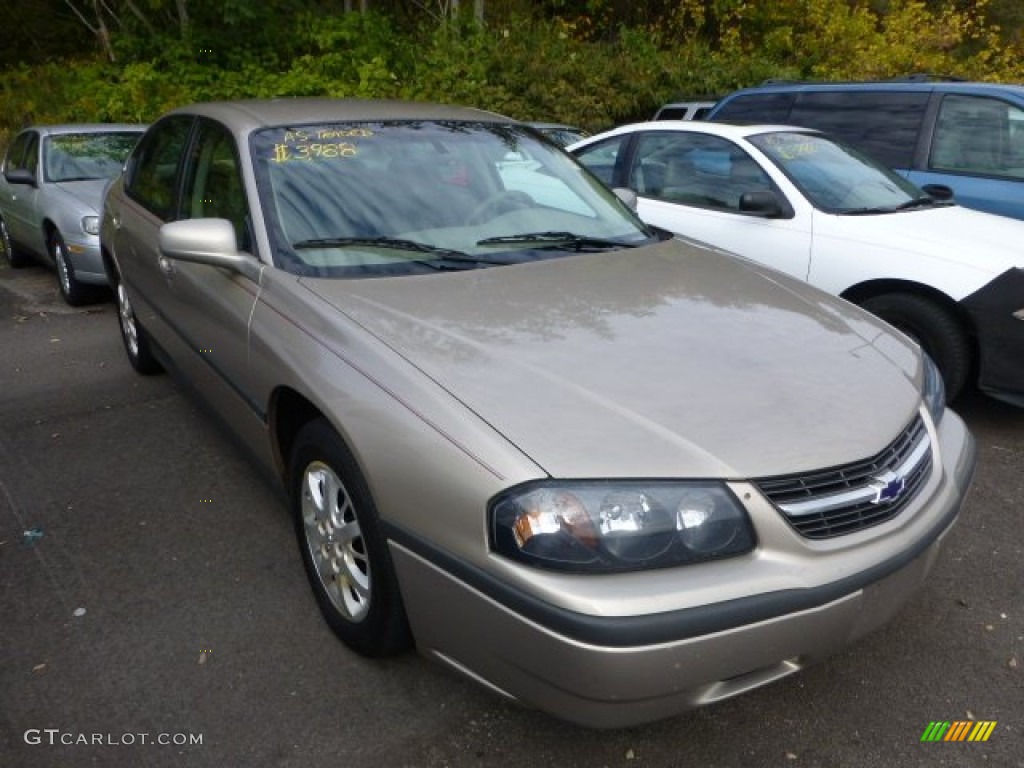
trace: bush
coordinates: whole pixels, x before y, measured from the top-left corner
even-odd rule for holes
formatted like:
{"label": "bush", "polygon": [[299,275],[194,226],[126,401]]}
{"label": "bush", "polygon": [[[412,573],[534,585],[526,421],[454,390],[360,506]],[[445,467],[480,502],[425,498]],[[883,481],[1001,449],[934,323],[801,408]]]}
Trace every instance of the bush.
{"label": "bush", "polygon": [[513,17],[492,26],[478,26],[469,17],[400,30],[390,18],[372,13],[284,14],[269,26],[258,12],[228,21],[235,33],[227,36],[215,24],[182,38],[168,32],[123,37],[116,49],[121,61],[115,65],[96,58],[20,67],[0,74],[0,146],[11,132],[30,122],[150,121],[169,108],[194,101],[264,97],[317,96],[429,100],[475,106],[522,119],[567,122],[593,130],[650,116],[660,104],[684,97],[720,95],[768,78],[863,79],[926,71],[1001,81],[1024,79],[1024,55],[984,20],[985,2],[978,2],[961,11],[953,4],[935,11],[919,0],[890,0],[883,15],[865,3],[836,0],[797,0],[787,3],[750,3],[739,0],[680,0],[670,15],[649,26],[599,30],[590,18]]}

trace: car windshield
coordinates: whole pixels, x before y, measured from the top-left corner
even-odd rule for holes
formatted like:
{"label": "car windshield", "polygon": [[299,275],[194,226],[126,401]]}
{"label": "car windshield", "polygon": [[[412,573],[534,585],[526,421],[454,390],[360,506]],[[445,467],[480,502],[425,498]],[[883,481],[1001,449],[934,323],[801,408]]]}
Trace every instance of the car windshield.
{"label": "car windshield", "polygon": [[89,132],[52,135],[46,138],[44,144],[44,171],[46,180],[53,182],[63,182],[96,179],[111,179],[119,174],[129,153],[141,137],[141,132]]}
{"label": "car windshield", "polygon": [[888,213],[938,203],[913,184],[858,151],[818,134],[795,132],[771,132],[750,136],[749,141],[759,149],[791,179],[813,205],[828,212],[841,214]]}
{"label": "car windshield", "polygon": [[300,274],[328,277],[371,277],[443,270],[469,269],[554,257],[582,251],[628,248],[656,238],[617,197],[565,154],[520,127],[510,124],[418,121],[306,125],[266,129],[253,134],[251,145],[265,216],[279,267]]}

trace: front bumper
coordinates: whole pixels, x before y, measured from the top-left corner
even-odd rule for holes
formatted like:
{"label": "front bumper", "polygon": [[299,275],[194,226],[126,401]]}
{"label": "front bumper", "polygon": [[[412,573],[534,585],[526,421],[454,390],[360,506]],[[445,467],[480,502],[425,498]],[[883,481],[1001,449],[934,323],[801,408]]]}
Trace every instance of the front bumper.
{"label": "front bumper", "polygon": [[109,282],[102,260],[100,245],[98,236],[91,236],[84,234],[75,239],[66,239],[65,243],[76,279],[82,283],[107,286]]}
{"label": "front bumper", "polygon": [[[408,616],[420,650],[502,694],[569,721],[591,727],[623,727],[667,717],[762,686],[824,658],[890,619],[910,598],[930,570],[964,500],[975,465],[975,443],[958,417],[948,412],[940,434],[941,480],[928,497],[910,546],[857,572],[803,589],[782,590],[668,612],[633,616],[614,616],[574,612],[543,602],[484,573],[424,550],[415,539],[398,530],[388,532]],[[822,563],[821,572],[832,572],[828,563]]]}
{"label": "front bumper", "polygon": [[962,300],[961,304],[971,317],[976,330],[979,353],[979,388],[986,393],[1019,406],[1024,406],[1024,268],[1014,268],[1007,271],[974,293]]}

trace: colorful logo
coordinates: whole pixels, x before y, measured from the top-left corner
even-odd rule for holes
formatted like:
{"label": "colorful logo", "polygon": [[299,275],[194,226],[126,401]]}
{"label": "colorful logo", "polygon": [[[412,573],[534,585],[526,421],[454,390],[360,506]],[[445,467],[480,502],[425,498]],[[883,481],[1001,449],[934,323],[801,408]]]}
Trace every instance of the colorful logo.
{"label": "colorful logo", "polygon": [[988,740],[997,724],[997,721],[931,721],[920,738],[921,742],[936,742],[940,741],[955,742],[969,741],[974,742],[983,742]]}

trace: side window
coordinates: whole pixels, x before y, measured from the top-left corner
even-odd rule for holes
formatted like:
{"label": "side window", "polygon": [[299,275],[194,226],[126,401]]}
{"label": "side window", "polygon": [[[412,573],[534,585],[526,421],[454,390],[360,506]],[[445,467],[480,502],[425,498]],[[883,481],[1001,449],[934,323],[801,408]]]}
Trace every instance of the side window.
{"label": "side window", "polygon": [[653,132],[642,135],[638,144],[631,186],[641,194],[670,202],[739,212],[740,197],[747,192],[773,188],[770,178],[754,159],[733,143],[720,137],[696,133],[680,132],[663,133]]}
{"label": "side window", "polygon": [[818,129],[840,138],[892,169],[907,169],[912,167],[913,157],[929,96],[927,92],[844,90],[834,91],[807,92],[799,94],[789,119],[790,124]]}
{"label": "side window", "polygon": [[144,137],[129,160],[126,177],[126,194],[165,221],[174,219],[177,211],[177,175],[179,163],[185,148],[193,118],[185,116],[169,118],[151,129]]}
{"label": "side window", "polygon": [[5,160],[4,170],[25,169],[25,154],[30,140],[35,134],[31,132],[26,132],[17,136],[8,149]]}
{"label": "side window", "polygon": [[993,98],[956,95],[948,95],[943,98],[939,111],[929,161],[931,170],[961,172],[979,175],[1024,178],[1024,111],[1010,104]]}
{"label": "side window", "polygon": [[249,235],[247,202],[233,136],[219,125],[203,119],[200,123],[198,138],[188,159],[185,174],[184,200],[181,214],[182,218],[223,218],[231,222],[234,227],[239,248],[243,250],[250,250],[251,246]]}
{"label": "side window", "polygon": [[588,146],[574,154],[582,165],[583,165],[603,182],[610,186],[614,184],[614,173],[616,164],[624,149],[629,137],[624,135],[612,138],[602,142]]}

